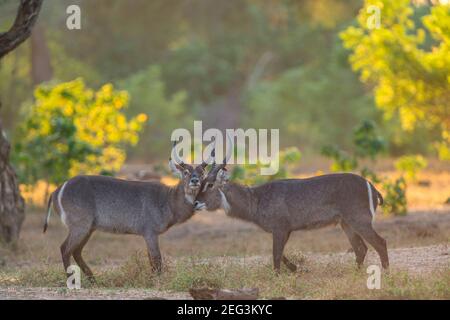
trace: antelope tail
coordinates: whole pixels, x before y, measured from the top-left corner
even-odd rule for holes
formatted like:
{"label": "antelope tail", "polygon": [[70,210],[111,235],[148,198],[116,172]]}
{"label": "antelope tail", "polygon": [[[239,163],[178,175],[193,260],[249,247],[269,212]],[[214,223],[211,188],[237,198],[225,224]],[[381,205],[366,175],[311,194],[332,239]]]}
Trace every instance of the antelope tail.
{"label": "antelope tail", "polygon": [[[372,215],[373,216],[374,216],[376,211],[375,210],[377,204],[382,205],[383,205],[384,201],[382,196],[381,194],[370,182],[366,180],[368,192],[369,206],[370,211]],[[375,201],[375,205],[374,202],[372,188],[377,198]]]}
{"label": "antelope tail", "polygon": [[378,190],[375,189],[375,190],[377,194],[378,202],[380,206],[384,204],[384,200],[381,194]]}
{"label": "antelope tail", "polygon": [[45,221],[43,228],[43,233],[45,233],[48,227],[48,225],[50,217],[52,210],[51,206],[53,193],[49,196],[47,207],[47,213]]}

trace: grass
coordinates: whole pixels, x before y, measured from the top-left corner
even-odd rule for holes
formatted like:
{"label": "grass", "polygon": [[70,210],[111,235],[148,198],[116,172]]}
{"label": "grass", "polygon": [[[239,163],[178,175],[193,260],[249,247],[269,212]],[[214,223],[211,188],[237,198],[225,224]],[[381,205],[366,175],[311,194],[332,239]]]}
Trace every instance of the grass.
{"label": "grass", "polygon": [[[304,258],[301,271],[294,273],[284,270],[278,276],[272,269],[272,265],[262,261],[251,261],[244,263],[228,258],[216,261],[197,258],[184,258],[166,262],[164,272],[160,275],[155,274],[150,269],[146,255],[141,252],[136,252],[123,265],[101,271],[96,277],[97,283],[92,285],[86,278],[82,278],[82,287],[89,289],[110,289],[145,288],[173,292],[186,292],[191,288],[207,287],[212,288],[259,288],[261,297],[266,298],[284,297],[302,299],[450,299],[450,268],[425,274],[410,274],[400,271],[393,271],[382,275],[381,289],[368,290],[366,286],[367,276],[364,269],[357,270],[352,263],[332,263],[320,264]],[[41,268],[30,268],[19,270],[5,270],[0,272],[0,286],[47,287],[53,287],[57,290],[64,289],[66,280],[60,266],[50,265]]]}

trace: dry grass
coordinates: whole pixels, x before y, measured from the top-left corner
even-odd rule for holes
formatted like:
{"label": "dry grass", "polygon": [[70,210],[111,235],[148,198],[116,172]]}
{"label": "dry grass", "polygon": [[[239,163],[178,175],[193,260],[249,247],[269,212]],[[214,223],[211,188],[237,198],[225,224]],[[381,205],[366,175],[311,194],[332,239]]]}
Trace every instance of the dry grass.
{"label": "dry grass", "polygon": [[[145,288],[165,292],[186,292],[191,288],[203,287],[216,288],[259,288],[261,297],[265,298],[284,297],[299,299],[428,299],[450,299],[450,268],[425,274],[412,274],[405,272],[397,271],[382,275],[381,290],[369,290],[366,285],[367,275],[363,270],[357,270],[352,263],[318,263],[309,259],[303,259],[302,272],[292,273],[285,270],[279,275],[274,272],[270,264],[264,261],[259,262],[239,263],[233,260],[205,261],[199,258],[183,259],[167,262],[163,275],[159,276],[151,272],[144,253],[134,253],[128,261],[122,266],[102,270],[98,275],[96,284],[83,280],[83,288],[92,289],[106,288],[115,289]],[[28,268],[18,271],[4,271],[0,273],[0,286],[47,287],[63,288],[65,284],[65,278],[61,270],[53,265],[49,265],[44,268]]]}

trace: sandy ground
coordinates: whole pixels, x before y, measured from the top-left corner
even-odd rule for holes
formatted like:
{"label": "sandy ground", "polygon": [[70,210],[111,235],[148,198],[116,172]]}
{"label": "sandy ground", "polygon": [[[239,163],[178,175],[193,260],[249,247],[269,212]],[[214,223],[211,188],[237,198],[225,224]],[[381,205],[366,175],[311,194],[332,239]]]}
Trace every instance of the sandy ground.
{"label": "sandy ground", "polygon": [[0,300],[149,300],[168,299],[172,300],[181,299],[192,299],[188,293],[181,293],[167,292],[145,289],[130,289],[126,290],[112,289],[92,289],[68,290],[64,288],[38,288],[10,287],[8,288],[0,287]]}
{"label": "sandy ground", "polygon": [[[445,244],[430,246],[406,248],[401,248],[389,250],[389,254],[391,270],[400,271],[405,271],[411,274],[420,274],[450,267],[450,245]],[[320,265],[343,263],[350,263],[354,261],[354,256],[351,251],[327,254],[313,253],[304,253],[305,259],[312,261]],[[205,260],[218,262],[222,264],[229,263],[241,263],[247,265],[263,263],[271,263],[272,256],[250,256],[245,258],[229,257],[222,257],[211,259],[205,259]],[[379,265],[379,258],[375,251],[370,250],[365,261],[365,265]]]}
{"label": "sandy ground", "polygon": [[[191,299],[188,293],[181,292],[173,292],[159,291],[147,289],[91,289],[69,290],[65,288],[37,288],[15,287],[0,287],[0,299],[42,299],[46,300],[50,299],[162,299]],[[392,270],[402,270],[411,273],[424,273],[446,268],[450,268],[450,246],[446,244],[431,246],[393,249],[389,251]],[[320,265],[339,263],[354,261],[354,257],[352,253],[346,252],[325,254],[315,253],[304,253],[305,259],[311,260]],[[248,265],[253,263],[270,262],[271,256],[250,256],[245,258],[229,257],[210,258],[206,260],[222,263],[220,264],[233,263],[242,263]],[[378,257],[375,252],[370,251],[366,260],[366,265],[374,264],[378,264]]]}

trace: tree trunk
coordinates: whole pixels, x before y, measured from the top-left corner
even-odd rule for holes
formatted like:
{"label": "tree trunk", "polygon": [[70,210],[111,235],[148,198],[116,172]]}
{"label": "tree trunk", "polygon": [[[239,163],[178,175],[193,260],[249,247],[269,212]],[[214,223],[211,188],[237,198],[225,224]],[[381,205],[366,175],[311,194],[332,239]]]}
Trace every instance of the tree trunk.
{"label": "tree trunk", "polygon": [[20,0],[20,2],[17,15],[13,25],[8,31],[0,34],[0,59],[8,53],[13,50],[26,40],[30,35],[33,27],[37,19],[43,0]]}
{"label": "tree trunk", "polygon": [[18,239],[21,227],[25,216],[24,213],[24,201],[20,194],[16,175],[13,169],[9,163],[9,158],[10,144],[8,142],[0,124],[0,206],[0,241],[8,243],[14,243]]}
{"label": "tree trunk", "polygon": [[[14,170],[9,162],[10,145],[6,138],[0,122],[0,240],[10,243],[14,243],[18,239],[20,231],[24,218],[24,201],[20,194],[17,178]],[[0,59],[13,50],[22,43],[30,36],[32,28],[37,19],[43,0],[20,0],[17,16],[12,27],[6,33],[0,33]]]}
{"label": "tree trunk", "polygon": [[47,44],[45,36],[44,27],[38,23],[34,28],[31,34],[31,75],[33,83],[35,86],[43,82],[51,80],[53,74],[51,64],[50,53]]}

